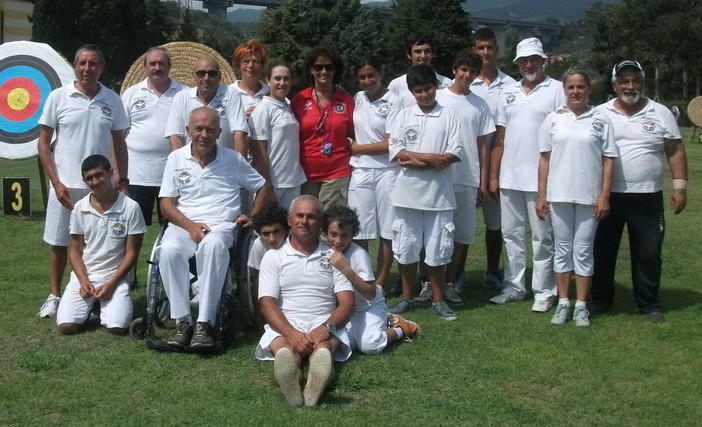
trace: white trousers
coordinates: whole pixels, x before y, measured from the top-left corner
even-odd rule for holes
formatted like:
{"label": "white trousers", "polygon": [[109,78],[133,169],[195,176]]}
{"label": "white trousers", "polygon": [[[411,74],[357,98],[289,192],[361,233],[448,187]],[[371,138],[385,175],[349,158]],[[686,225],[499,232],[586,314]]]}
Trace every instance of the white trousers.
{"label": "white trousers", "polygon": [[533,256],[532,290],[536,300],[543,300],[553,297],[557,294],[553,264],[553,258],[554,248],[551,223],[549,215],[545,220],[540,220],[536,214],[535,207],[537,193],[504,189],[500,189],[501,217],[501,226],[505,247],[505,260],[504,279],[505,289],[521,296],[526,294],[525,278],[527,249],[526,244],[526,226],[527,220],[531,228]]}
{"label": "white trousers", "polygon": [[159,266],[167,296],[170,304],[171,318],[180,319],[190,314],[190,278],[188,261],[194,255],[196,259],[198,282],[200,290],[198,322],[206,322],[214,324],[218,304],[222,291],[229,265],[230,256],[229,251],[234,242],[235,223],[224,223],[211,227],[211,230],[199,244],[194,243],[187,231],[170,223],[163,236],[161,244]]}
{"label": "white trousers", "polygon": [[550,207],[555,245],[554,260],[554,271],[558,273],[567,273],[573,271],[578,275],[587,277],[592,276],[594,271],[593,252],[594,241],[598,223],[594,216],[594,207],[590,205],[554,202],[550,203]]}

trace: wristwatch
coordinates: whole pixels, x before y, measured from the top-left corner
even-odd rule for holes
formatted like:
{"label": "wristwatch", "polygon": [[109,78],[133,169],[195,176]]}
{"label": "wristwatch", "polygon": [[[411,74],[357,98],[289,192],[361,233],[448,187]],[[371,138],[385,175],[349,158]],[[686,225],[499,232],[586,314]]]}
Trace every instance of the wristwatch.
{"label": "wristwatch", "polygon": [[336,328],[335,324],[331,323],[326,323],[327,330],[328,330],[330,334],[335,334],[336,332]]}

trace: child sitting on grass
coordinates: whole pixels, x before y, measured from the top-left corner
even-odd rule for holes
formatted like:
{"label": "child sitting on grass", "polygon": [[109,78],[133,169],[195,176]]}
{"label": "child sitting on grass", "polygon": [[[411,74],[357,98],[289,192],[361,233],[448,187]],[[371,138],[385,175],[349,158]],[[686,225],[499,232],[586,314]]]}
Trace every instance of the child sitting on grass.
{"label": "child sitting on grass", "polygon": [[333,205],[325,211],[323,230],[327,236],[327,242],[332,249],[331,262],[334,267],[347,277],[353,286],[355,294],[356,306],[354,314],[347,326],[352,350],[367,354],[378,354],[391,342],[405,337],[409,340],[421,334],[421,329],[415,322],[409,321],[398,315],[388,315],[386,304],[381,288],[375,284],[369,254],[351,240],[357,235],[360,229],[360,225],[357,214],[351,208],[339,205]]}

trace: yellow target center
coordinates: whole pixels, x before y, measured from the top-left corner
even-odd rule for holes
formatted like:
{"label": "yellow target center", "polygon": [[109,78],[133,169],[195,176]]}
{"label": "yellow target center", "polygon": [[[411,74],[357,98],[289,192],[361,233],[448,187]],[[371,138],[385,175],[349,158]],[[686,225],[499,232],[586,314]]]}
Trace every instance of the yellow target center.
{"label": "yellow target center", "polygon": [[15,88],[8,93],[7,98],[7,102],[10,108],[17,111],[25,109],[29,103],[30,96],[28,91],[22,88]]}

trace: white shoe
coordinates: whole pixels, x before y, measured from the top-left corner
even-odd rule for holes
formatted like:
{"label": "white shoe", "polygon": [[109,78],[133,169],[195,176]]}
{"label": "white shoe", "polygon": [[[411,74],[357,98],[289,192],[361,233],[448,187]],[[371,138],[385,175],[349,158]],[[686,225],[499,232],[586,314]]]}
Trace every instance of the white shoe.
{"label": "white shoe", "polygon": [[46,300],[40,309],[37,315],[42,318],[50,318],[55,319],[61,298],[56,296],[50,293]]}
{"label": "white shoe", "polygon": [[498,304],[502,305],[511,302],[522,301],[525,297],[517,294],[510,290],[505,290],[500,294],[494,297],[489,300],[491,303]]}
{"label": "white shoe", "polygon": [[429,305],[432,301],[433,298],[431,285],[430,281],[422,281],[422,288],[420,293],[418,297],[414,299],[415,304],[420,305]]}
{"label": "white shoe", "polygon": [[544,300],[538,299],[535,300],[532,306],[532,311],[537,312],[548,312],[552,307],[554,298],[551,297]]}
{"label": "white shoe", "polygon": [[551,324],[558,325],[563,325],[569,320],[570,316],[570,305],[562,304],[557,304],[555,312],[550,322]]}

